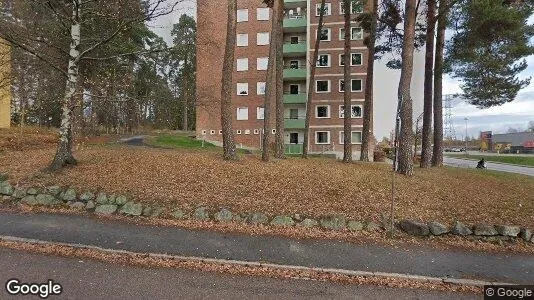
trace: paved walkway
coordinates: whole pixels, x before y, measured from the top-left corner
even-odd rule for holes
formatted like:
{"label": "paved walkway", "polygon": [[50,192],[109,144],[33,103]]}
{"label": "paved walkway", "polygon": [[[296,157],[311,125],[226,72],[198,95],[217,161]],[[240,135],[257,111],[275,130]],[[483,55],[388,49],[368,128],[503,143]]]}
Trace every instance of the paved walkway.
{"label": "paved walkway", "polygon": [[281,264],[298,266],[379,272],[388,272],[438,277],[464,278],[491,281],[517,283],[534,283],[534,256],[524,255],[497,255],[449,250],[445,251],[426,248],[399,249],[373,245],[358,245],[327,240],[310,240],[300,241],[281,237],[251,236],[204,231],[189,230],[170,227],[143,226],[79,216],[46,214],[22,214],[0,213],[0,235],[67,243],[75,243],[143,253],[164,253],[177,255]]}
{"label": "paved walkway", "polygon": [[[520,174],[531,176],[534,176],[534,168],[528,167],[517,166],[513,165],[500,163],[486,162],[487,166],[487,169],[492,170]],[[474,160],[463,159],[444,156],[444,164],[448,166],[464,168],[470,168],[475,169],[478,161]],[[482,172],[485,170],[479,170]]]}

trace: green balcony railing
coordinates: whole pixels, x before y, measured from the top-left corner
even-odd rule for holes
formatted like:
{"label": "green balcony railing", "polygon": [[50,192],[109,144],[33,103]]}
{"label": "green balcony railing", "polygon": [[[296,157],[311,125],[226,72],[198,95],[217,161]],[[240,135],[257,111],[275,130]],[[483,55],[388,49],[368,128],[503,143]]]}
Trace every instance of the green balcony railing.
{"label": "green balcony railing", "polygon": [[306,42],[300,42],[296,44],[287,43],[283,45],[283,51],[284,55],[306,55],[307,46]]}
{"label": "green balcony railing", "polygon": [[305,93],[301,93],[299,94],[284,94],[284,104],[305,104],[307,99],[307,94]]}
{"label": "green balcony railing", "polygon": [[285,119],[284,121],[284,125],[286,129],[304,129],[305,127],[305,119]]}
{"label": "green balcony railing", "polygon": [[284,3],[289,3],[287,4],[294,3],[306,3],[306,0],[284,0]]}
{"label": "green balcony railing", "polygon": [[283,75],[284,79],[289,80],[305,80],[307,75],[307,69],[305,68],[287,68],[283,70]]}
{"label": "green balcony railing", "polygon": [[286,144],[285,147],[285,153],[288,154],[301,154],[303,150],[303,144]]}
{"label": "green balcony railing", "polygon": [[306,29],[307,25],[307,19],[303,17],[299,18],[285,18],[283,21],[283,28],[286,29]]}

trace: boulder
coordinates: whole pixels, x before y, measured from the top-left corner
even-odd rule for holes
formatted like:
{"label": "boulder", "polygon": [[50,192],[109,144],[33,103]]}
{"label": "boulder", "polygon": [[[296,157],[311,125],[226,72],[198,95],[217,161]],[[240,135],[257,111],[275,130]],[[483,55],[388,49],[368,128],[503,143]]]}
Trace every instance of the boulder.
{"label": "boulder", "polygon": [[119,213],[131,216],[139,216],[142,214],[143,210],[142,204],[138,203],[133,203],[135,202],[131,201],[125,204],[120,208]]}
{"label": "boulder", "polygon": [[85,209],[85,205],[86,206],[84,202],[82,202],[76,201],[78,202],[74,202],[70,204],[69,205],[70,208],[81,210]]}
{"label": "boulder", "polygon": [[47,192],[53,196],[58,196],[61,192],[61,187],[57,186],[51,186],[47,188]]}
{"label": "boulder", "polygon": [[13,191],[12,197],[16,199],[21,199],[23,198],[27,195],[26,190],[27,189],[21,188],[15,188],[14,193]]}
{"label": "boulder", "polygon": [[374,222],[371,221],[366,224],[365,229],[367,231],[378,231],[382,229],[382,227],[378,224]]}
{"label": "boulder", "polygon": [[85,208],[88,210],[91,210],[95,208],[96,206],[95,202],[93,200],[89,200],[89,202],[88,200]]}
{"label": "boulder", "polygon": [[32,205],[37,205],[38,203],[35,196],[33,195],[26,195],[21,201],[26,204],[29,205],[34,206]]}
{"label": "boulder", "polygon": [[102,205],[98,205],[95,210],[95,213],[105,215],[110,215],[116,212],[117,211],[117,207],[116,205],[108,204],[104,204]]}
{"label": "boulder", "polygon": [[12,185],[8,182],[6,181],[2,181],[4,182],[0,182],[0,195],[3,195],[10,196],[14,193],[14,189]]}
{"label": "boulder", "polygon": [[80,200],[84,202],[87,202],[94,199],[95,195],[91,192],[85,192],[80,195]]}
{"label": "boulder", "polygon": [[346,225],[345,217],[341,216],[327,216],[329,217],[324,217],[320,219],[320,224],[322,228],[327,229],[336,230],[340,230],[345,229]]}
{"label": "boulder", "polygon": [[281,227],[287,227],[294,226],[295,224],[294,220],[289,216],[275,216],[270,223],[271,225]]}
{"label": "boulder", "polygon": [[116,195],[114,194],[110,195],[108,195],[107,198],[108,203],[111,204],[116,204]]}
{"label": "boulder", "polygon": [[186,219],[188,218],[187,214],[183,211],[180,209],[176,209],[178,210],[173,211],[170,215],[175,219],[181,220]]}
{"label": "boulder", "polygon": [[60,198],[64,201],[72,201],[76,200],[77,194],[76,196],[76,191],[72,188],[68,188],[68,189],[60,194]]}
{"label": "boulder", "polygon": [[352,220],[347,222],[347,228],[351,231],[359,231],[363,230],[364,226],[365,225],[361,222]]}
{"label": "boulder", "polygon": [[474,226],[474,235],[479,236],[494,236],[499,234],[498,232],[493,225],[483,224],[478,224]]}
{"label": "boulder", "polygon": [[36,199],[36,200],[39,205],[50,206],[62,204],[62,201],[58,199],[51,195],[47,194],[39,194],[35,197]]}
{"label": "boulder", "polygon": [[296,226],[307,228],[317,227],[319,223],[319,222],[313,219],[307,218],[305,219]]}
{"label": "boulder", "polygon": [[121,206],[121,205],[125,205],[128,201],[127,197],[122,195],[120,195],[115,198],[115,204]]}
{"label": "boulder", "polygon": [[268,221],[268,216],[262,213],[252,213],[248,218],[248,222],[251,224],[266,224]]}
{"label": "boulder", "polygon": [[159,207],[154,207],[148,206],[144,208],[143,211],[142,215],[146,217],[157,217],[163,213],[164,209]]}
{"label": "boulder", "polygon": [[193,217],[196,219],[201,220],[208,220],[210,217],[209,213],[205,207],[200,207],[196,209],[195,209],[193,213]]}
{"label": "boulder", "polygon": [[233,216],[233,221],[238,222],[245,222],[247,219],[247,215],[245,214],[241,214],[235,213]]}
{"label": "boulder", "polygon": [[495,228],[499,234],[503,236],[516,237],[519,235],[521,228],[517,226],[500,225],[496,225]]}
{"label": "boulder", "polygon": [[428,225],[423,223],[411,220],[403,220],[399,223],[399,227],[405,232],[411,235],[416,236],[427,236],[430,234],[430,230]]}
{"label": "boulder", "polygon": [[293,217],[294,220],[299,222],[303,220],[303,216],[302,215],[297,213],[298,214],[294,214]]}
{"label": "boulder", "polygon": [[108,204],[108,202],[107,195],[104,193],[98,193],[97,197],[96,198],[96,203],[101,204]]}
{"label": "boulder", "polygon": [[216,220],[220,222],[228,222],[232,221],[233,217],[233,213],[229,210],[225,208],[222,209],[216,213],[214,217],[215,219]]}
{"label": "boulder", "polygon": [[453,226],[451,232],[456,235],[466,236],[469,235],[473,234],[472,230],[468,227],[462,223],[458,221],[456,221]]}
{"label": "boulder", "polygon": [[437,236],[445,234],[449,232],[449,230],[446,225],[444,225],[438,222],[432,221],[428,223],[429,231],[430,229],[431,234]]}
{"label": "boulder", "polygon": [[27,194],[30,195],[36,195],[38,194],[38,190],[37,189],[32,187],[33,188],[29,188],[27,191]]}
{"label": "boulder", "polygon": [[531,240],[533,236],[532,232],[529,229],[525,228],[521,228],[519,236],[525,241],[527,242]]}

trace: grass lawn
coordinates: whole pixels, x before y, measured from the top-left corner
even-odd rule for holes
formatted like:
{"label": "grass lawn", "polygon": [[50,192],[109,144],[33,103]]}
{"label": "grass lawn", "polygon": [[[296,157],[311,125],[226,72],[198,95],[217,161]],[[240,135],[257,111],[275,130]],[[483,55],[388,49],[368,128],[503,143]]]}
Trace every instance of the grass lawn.
{"label": "grass lawn", "polygon": [[492,162],[497,162],[511,164],[530,166],[534,167],[534,155],[528,157],[526,156],[522,156],[504,155],[500,156],[496,155],[495,156],[475,155],[471,155],[466,156],[462,154],[463,155],[454,155],[446,154],[451,157],[466,158],[472,159],[479,160],[483,158],[487,161]]}
{"label": "grass lawn", "polygon": [[[7,172],[12,182],[22,185],[73,185],[80,191],[101,189],[107,192],[124,193],[143,203],[154,203],[169,208],[179,207],[189,209],[202,205],[214,209],[225,207],[241,213],[261,211],[271,214],[301,214],[314,217],[335,214],[342,214],[350,218],[361,220],[379,220],[381,214],[389,211],[391,189],[391,167],[385,164],[363,163],[344,164],[331,159],[315,158],[305,160],[298,158],[263,163],[257,155],[242,156],[239,161],[227,162],[222,160],[219,151],[199,151],[185,147],[178,149],[159,149],[118,146],[112,147],[88,146],[75,152],[79,165],[56,174],[44,174],[39,171],[49,163],[54,153],[54,147],[16,151],[7,150],[0,158],[0,173]],[[433,220],[450,223],[457,219],[469,223],[489,222],[499,224],[503,223],[534,227],[534,181],[531,177],[493,172],[451,168],[417,170],[413,177],[396,176],[397,198],[395,205],[397,218],[411,218],[426,221]]]}

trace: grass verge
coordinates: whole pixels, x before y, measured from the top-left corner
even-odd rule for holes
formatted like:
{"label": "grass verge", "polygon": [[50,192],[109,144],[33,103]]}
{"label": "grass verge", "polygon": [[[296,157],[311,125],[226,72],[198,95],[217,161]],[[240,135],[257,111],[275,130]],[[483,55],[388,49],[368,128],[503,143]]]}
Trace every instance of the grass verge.
{"label": "grass verge", "polygon": [[458,158],[463,158],[479,160],[483,158],[489,162],[494,162],[510,164],[527,166],[534,167],[534,154],[532,157],[520,156],[505,155],[501,156],[471,155],[465,156],[467,155],[455,155],[447,154],[447,156]]}

